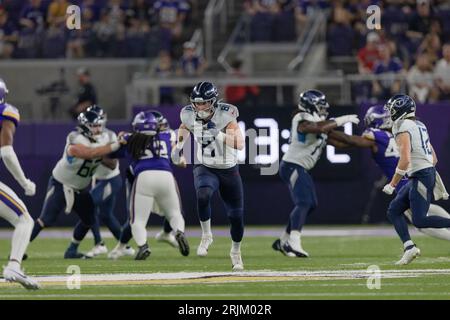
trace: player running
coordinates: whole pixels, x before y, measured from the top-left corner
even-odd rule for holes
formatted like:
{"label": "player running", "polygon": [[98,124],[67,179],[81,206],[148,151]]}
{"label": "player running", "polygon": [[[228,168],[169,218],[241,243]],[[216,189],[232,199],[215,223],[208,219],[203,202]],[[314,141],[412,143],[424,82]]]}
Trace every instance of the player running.
{"label": "player running", "polygon": [[244,269],[241,253],[241,242],[244,233],[243,204],[243,187],[237,162],[237,150],[243,150],[245,142],[236,120],[239,114],[236,106],[218,101],[218,93],[216,87],[211,82],[200,82],[193,89],[190,96],[191,104],[183,108],[180,115],[182,123],[178,132],[178,142],[172,153],[172,159],[175,164],[186,164],[186,159],[180,154],[186,141],[192,133],[197,144],[197,158],[201,163],[194,165],[194,181],[197,199],[198,214],[202,230],[202,238],[197,250],[197,256],[206,256],[213,239],[211,228],[211,209],[210,202],[214,192],[219,191],[227,211],[227,215],[231,225],[230,231],[232,240],[230,254],[233,271],[240,271]]}
{"label": "player running", "polygon": [[309,255],[303,248],[301,242],[301,231],[307,217],[317,206],[317,198],[313,181],[308,171],[312,169],[319,159],[323,149],[327,143],[327,134],[332,130],[343,125],[348,122],[359,124],[358,115],[345,115],[327,121],[329,105],[324,94],[317,90],[308,90],[300,94],[297,114],[292,118],[291,137],[289,148],[281,161],[279,173],[283,181],[288,187],[295,206],[290,215],[287,226],[281,237],[274,242],[272,246],[274,250],[280,251],[288,257],[308,257]]}
{"label": "player running", "polygon": [[386,193],[391,195],[406,174],[409,179],[408,183],[398,192],[388,208],[388,216],[404,245],[404,256],[395,264],[404,265],[409,264],[414,258],[420,255],[420,251],[411,239],[408,229],[407,223],[403,214],[407,209],[411,209],[413,225],[418,228],[450,228],[450,218],[445,218],[438,216],[427,216],[433,194],[436,200],[449,198],[442,181],[435,168],[437,158],[431,143],[426,126],[415,117],[416,103],[409,95],[400,94],[390,98],[385,106],[390,113],[393,124],[393,133],[399,150],[400,158],[391,181],[382,190]]}
{"label": "player running", "polygon": [[156,203],[160,209],[160,213],[166,218],[175,234],[175,238],[178,244],[180,252],[185,256],[189,256],[189,245],[184,234],[185,224],[181,211],[175,180],[173,176],[169,157],[171,150],[171,141],[170,132],[158,132],[158,122],[153,114],[149,111],[140,113],[133,119],[133,133],[120,135],[127,142],[125,147],[121,149],[117,156],[122,156],[125,152],[132,157],[131,172],[135,178],[131,190],[129,207],[132,236],[139,247],[135,260],[145,260],[151,253],[147,240],[146,226],[152,209]]}
{"label": "player running", "polygon": [[[12,189],[0,182],[0,216],[13,225],[15,229],[12,238],[12,246],[8,264],[3,268],[3,276],[6,281],[19,283],[27,289],[40,289],[39,284],[35,281],[27,276],[21,268],[22,259],[27,248],[34,223],[25,205],[19,198]],[[19,110],[6,102],[6,98],[8,90],[4,81],[0,79],[0,120],[1,124],[0,135],[0,153],[6,167],[20,185],[24,190],[26,196],[34,196],[36,188],[35,184],[25,176],[13,147],[13,143],[15,132],[20,120]]]}
{"label": "player running", "polygon": [[[364,120],[366,128],[361,137],[354,135],[350,136],[340,132],[332,131],[329,136],[330,139],[338,140],[334,143],[340,147],[351,147],[370,148],[374,160],[379,167],[383,172],[390,182],[393,178],[399,159],[399,154],[396,142],[392,133],[392,121],[389,111],[382,106],[373,106],[367,110]],[[444,228],[440,229],[430,228],[419,228],[418,230],[428,235],[433,237],[450,241],[450,230]],[[439,216],[445,218],[450,218],[450,216],[446,210],[439,206],[431,203],[427,216]],[[396,186],[395,191],[397,194],[400,189],[408,183],[408,179],[404,176]],[[412,217],[411,208],[403,212],[411,223]]]}
{"label": "player running", "polygon": [[63,155],[56,165],[49,180],[47,193],[40,216],[36,221],[31,237],[31,242],[35,239],[42,229],[53,225],[62,210],[68,215],[73,209],[78,215],[80,219],[74,230],[72,242],[64,255],[65,259],[83,258],[87,256],[78,252],[78,246],[95,222],[95,204],[91,194],[88,189],[94,175],[104,156],[120,149],[120,143],[116,141],[111,143],[109,137],[101,134],[104,123],[104,119],[91,110],[79,114],[77,130],[70,133],[67,138]]}

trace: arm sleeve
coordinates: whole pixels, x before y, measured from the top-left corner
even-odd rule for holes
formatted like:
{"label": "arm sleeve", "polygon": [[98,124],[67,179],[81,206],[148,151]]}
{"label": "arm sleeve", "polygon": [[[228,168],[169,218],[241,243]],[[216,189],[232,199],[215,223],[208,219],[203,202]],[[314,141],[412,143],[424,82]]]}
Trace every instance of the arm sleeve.
{"label": "arm sleeve", "polygon": [[25,186],[27,180],[23,171],[20,164],[16,154],[12,146],[8,145],[9,146],[4,146],[0,148],[0,152],[4,162],[8,170],[13,176],[19,184],[23,187]]}

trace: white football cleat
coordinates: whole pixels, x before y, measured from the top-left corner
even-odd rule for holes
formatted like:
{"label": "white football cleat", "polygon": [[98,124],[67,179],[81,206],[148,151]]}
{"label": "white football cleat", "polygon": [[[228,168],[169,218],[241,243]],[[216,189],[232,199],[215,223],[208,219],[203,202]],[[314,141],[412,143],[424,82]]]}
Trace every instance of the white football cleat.
{"label": "white football cleat", "polygon": [[165,242],[171,245],[172,247],[177,248],[179,246],[174,235],[170,232],[171,233],[167,233],[162,230],[156,234],[155,239],[159,242]]}
{"label": "white football cleat", "polygon": [[114,260],[124,256],[134,256],[136,252],[135,251],[132,247],[128,245],[124,245],[119,243],[113,250],[109,252],[108,257],[109,258]]}
{"label": "white football cleat", "polygon": [[92,258],[101,254],[105,254],[108,253],[108,250],[105,244],[103,243],[101,243],[95,246],[88,252],[86,254],[87,257]]}
{"label": "white football cleat", "polygon": [[289,240],[282,244],[281,249],[281,250],[286,256],[291,257],[309,257],[309,254],[302,248],[301,243],[300,241],[296,243],[294,243]]}
{"label": "white football cleat", "polygon": [[414,246],[408,250],[405,250],[403,255],[401,259],[394,264],[398,265],[406,265],[412,262],[416,257],[420,256],[420,249],[415,246]]}
{"label": "white football cleat", "polygon": [[200,243],[197,249],[197,255],[203,257],[207,255],[209,246],[213,243],[213,240],[212,235],[202,235],[202,238]]}
{"label": "white football cleat", "polygon": [[244,269],[243,261],[242,260],[240,251],[230,251],[230,256],[232,263],[232,271],[243,271]]}
{"label": "white football cleat", "polygon": [[19,268],[21,267],[16,268],[9,266],[5,266],[3,272],[3,276],[6,282],[16,282],[20,284],[25,288],[29,290],[35,290],[40,289],[40,287],[38,283],[34,280],[25,275],[23,271]]}

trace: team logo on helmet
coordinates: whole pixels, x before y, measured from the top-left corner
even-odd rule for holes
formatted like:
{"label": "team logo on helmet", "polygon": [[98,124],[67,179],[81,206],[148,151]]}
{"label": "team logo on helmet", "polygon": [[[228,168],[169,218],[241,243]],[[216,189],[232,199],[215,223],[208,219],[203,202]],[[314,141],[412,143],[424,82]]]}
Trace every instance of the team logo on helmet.
{"label": "team logo on helmet", "polygon": [[158,122],[156,118],[152,112],[150,111],[142,111],[136,115],[132,123],[133,130],[136,132],[147,135],[153,136],[157,134],[159,130]]}

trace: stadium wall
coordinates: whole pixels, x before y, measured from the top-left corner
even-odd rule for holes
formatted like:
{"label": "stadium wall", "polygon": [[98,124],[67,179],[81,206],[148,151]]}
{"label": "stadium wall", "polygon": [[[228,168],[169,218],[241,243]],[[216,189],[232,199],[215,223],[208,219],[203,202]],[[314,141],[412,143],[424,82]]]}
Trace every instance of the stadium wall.
{"label": "stadium wall", "polygon": [[[370,193],[374,181],[380,177],[381,173],[372,161],[368,150],[344,151],[352,160],[348,163],[331,163],[327,155],[323,155],[316,168],[312,171],[319,199],[319,207],[308,220],[308,224],[359,224],[365,210],[369,210],[371,223],[386,222],[385,213],[390,197],[378,191],[371,208],[367,208]],[[15,148],[24,169],[37,186],[37,195],[32,198],[25,197],[21,188],[7,171],[3,164],[0,167],[1,180],[14,189],[25,202],[33,217],[38,217],[45,197],[47,183],[52,169],[62,154],[67,133],[75,127],[73,123],[22,123],[19,128],[15,142]],[[287,188],[283,185],[277,175],[261,177],[259,169],[255,165],[240,164],[241,173],[244,183],[246,224],[285,224],[292,206]],[[418,107],[418,115],[428,126],[432,142],[437,152],[439,159],[438,169],[448,187],[450,187],[450,130],[450,108],[446,105],[427,105]],[[198,225],[192,170],[190,166],[186,170],[174,169],[180,187],[187,225]],[[251,109],[241,110],[240,120],[246,123],[247,128],[251,127],[254,119],[269,118],[277,119],[280,131],[290,126],[290,111],[280,112],[280,108],[269,108],[263,110]],[[223,207],[216,200],[213,204],[213,224],[227,224]],[[175,129],[179,123],[179,107],[161,109],[166,115]],[[121,192],[115,211],[122,222],[126,219],[124,192]],[[73,225],[77,215],[66,215],[62,212],[57,225]],[[129,122],[110,122],[109,127],[114,130],[129,130]],[[333,116],[352,112],[351,107],[333,107]],[[153,225],[158,225],[160,220],[154,214],[149,222]],[[450,205],[447,201],[439,203],[450,212]],[[363,106],[358,110],[363,115],[367,106]],[[360,133],[362,128],[354,128],[355,133]],[[283,137],[280,136],[280,157]],[[123,160],[120,165],[125,168],[126,164]],[[2,219],[0,226],[7,226]],[[353,112],[358,112],[354,107]]]}

